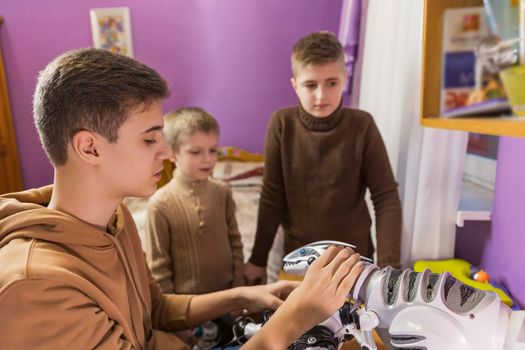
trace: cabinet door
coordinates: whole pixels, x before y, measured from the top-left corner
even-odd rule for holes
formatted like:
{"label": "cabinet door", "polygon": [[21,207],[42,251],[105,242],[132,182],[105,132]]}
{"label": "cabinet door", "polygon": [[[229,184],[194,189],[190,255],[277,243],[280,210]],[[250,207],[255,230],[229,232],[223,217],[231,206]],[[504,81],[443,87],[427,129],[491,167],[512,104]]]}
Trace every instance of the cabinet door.
{"label": "cabinet door", "polygon": [[[0,194],[8,192],[18,191],[22,189],[22,183],[18,157],[10,107],[2,54],[0,44]],[[0,16],[0,29],[3,20]]]}

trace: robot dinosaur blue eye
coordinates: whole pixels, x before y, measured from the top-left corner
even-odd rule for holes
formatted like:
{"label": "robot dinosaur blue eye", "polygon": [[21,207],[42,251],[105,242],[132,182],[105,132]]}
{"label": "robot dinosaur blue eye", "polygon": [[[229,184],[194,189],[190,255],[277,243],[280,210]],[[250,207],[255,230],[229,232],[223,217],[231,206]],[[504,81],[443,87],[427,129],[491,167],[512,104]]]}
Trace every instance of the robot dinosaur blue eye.
{"label": "robot dinosaur blue eye", "polygon": [[300,250],[300,255],[305,255],[306,251],[307,250],[303,248],[303,249]]}

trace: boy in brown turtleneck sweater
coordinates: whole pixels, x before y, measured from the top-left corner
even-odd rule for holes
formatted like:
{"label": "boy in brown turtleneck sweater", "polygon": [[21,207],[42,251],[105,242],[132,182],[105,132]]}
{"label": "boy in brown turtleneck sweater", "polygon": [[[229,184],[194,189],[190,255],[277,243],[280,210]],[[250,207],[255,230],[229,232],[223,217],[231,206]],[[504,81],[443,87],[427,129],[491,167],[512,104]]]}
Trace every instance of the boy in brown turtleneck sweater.
{"label": "boy in brown turtleneck sweater", "polygon": [[376,217],[378,265],[399,266],[400,256],[401,208],[397,187],[382,138],[371,116],[366,112],[342,107],[342,98],[344,83],[347,79],[342,46],[333,34],[326,32],[317,32],[300,39],[293,48],[291,82],[299,100],[299,106],[277,111],[270,121],[265,144],[265,170],[259,209],[255,243],[251,257],[245,267],[245,279],[248,284],[265,282],[268,255],[278,227],[281,223],[285,233],[284,248],[285,254],[310,242],[328,239],[342,241],[356,245],[359,253],[371,257],[374,250],[370,234],[371,220],[365,201],[365,192],[369,187]]}

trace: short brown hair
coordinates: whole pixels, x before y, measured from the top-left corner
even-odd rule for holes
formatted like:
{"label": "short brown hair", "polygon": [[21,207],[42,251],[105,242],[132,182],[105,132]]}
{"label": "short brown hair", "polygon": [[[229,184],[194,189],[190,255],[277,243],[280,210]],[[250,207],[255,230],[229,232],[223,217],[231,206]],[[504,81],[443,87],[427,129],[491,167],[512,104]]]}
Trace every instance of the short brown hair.
{"label": "short brown hair", "polygon": [[177,151],[181,143],[182,136],[194,134],[197,131],[201,131],[207,133],[220,133],[220,128],[216,119],[211,116],[208,112],[201,108],[197,107],[185,107],[166,114],[164,126],[164,133],[166,140],[171,146],[172,150]]}
{"label": "short brown hair", "polygon": [[56,166],[65,164],[67,160],[67,146],[71,139],[78,131],[87,130],[100,134],[110,142],[117,142],[118,130],[136,108],[148,109],[152,102],[166,98],[169,94],[166,82],[155,70],[131,58],[104,50],[103,49],[86,49],[72,50],[61,55],[48,64],[39,74],[33,100],[33,110],[35,122],[43,147],[52,163]]}
{"label": "short brown hair", "polygon": [[304,67],[311,64],[316,65],[335,62],[340,60],[344,70],[344,52],[342,46],[335,35],[333,33],[325,31],[321,31],[312,33],[302,38],[294,45],[291,58],[292,70],[293,76],[296,76],[297,70],[300,67]]}

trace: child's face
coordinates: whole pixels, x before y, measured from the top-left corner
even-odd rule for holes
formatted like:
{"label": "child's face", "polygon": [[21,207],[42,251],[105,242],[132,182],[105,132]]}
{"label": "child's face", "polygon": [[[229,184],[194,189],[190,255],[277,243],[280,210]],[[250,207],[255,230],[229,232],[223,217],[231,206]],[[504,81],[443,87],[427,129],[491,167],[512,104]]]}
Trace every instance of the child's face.
{"label": "child's face", "polygon": [[217,161],[217,154],[219,138],[218,133],[214,132],[209,133],[200,131],[197,131],[192,134],[182,136],[182,141],[177,151],[174,152],[174,159],[177,169],[181,171],[185,175],[192,180],[205,180],[210,176]]}
{"label": "child's face", "polygon": [[303,108],[314,117],[321,118],[327,117],[337,109],[340,103],[346,79],[346,73],[340,61],[336,61],[329,63],[303,66],[297,68],[295,77],[291,78],[291,82]]}
{"label": "child's face", "polygon": [[101,161],[99,167],[102,190],[112,196],[118,198],[122,196],[147,197],[155,192],[157,183],[160,179],[163,168],[163,160],[171,156],[171,149],[164,139],[162,131],[163,125],[163,114],[160,101],[152,104],[149,109],[144,111],[140,109],[132,113],[119,129],[117,142],[111,144],[104,138],[101,143],[101,149],[100,153]]}

